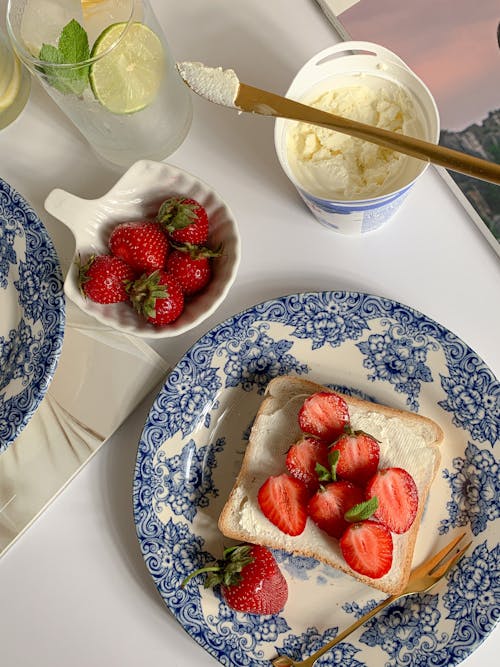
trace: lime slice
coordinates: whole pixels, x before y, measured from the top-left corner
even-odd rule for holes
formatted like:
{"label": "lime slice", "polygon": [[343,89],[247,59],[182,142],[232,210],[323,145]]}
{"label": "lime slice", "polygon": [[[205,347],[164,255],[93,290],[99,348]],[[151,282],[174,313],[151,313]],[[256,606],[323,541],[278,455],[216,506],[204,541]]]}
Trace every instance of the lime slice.
{"label": "lime slice", "polygon": [[96,40],[91,53],[91,58],[102,55],[116,43],[120,42],[110,52],[91,65],[89,77],[93,92],[98,101],[111,112],[118,114],[128,114],[140,111],[152,103],[158,92],[164,73],[164,53],[162,43],[156,34],[143,23],[135,22],[130,25],[121,39],[122,34],[127,24],[122,22],[108,26]]}
{"label": "lime slice", "polygon": [[8,85],[0,99],[0,112],[4,111],[12,105],[18,95],[20,88],[22,76],[21,65],[17,58],[14,58],[14,65],[11,79]]}

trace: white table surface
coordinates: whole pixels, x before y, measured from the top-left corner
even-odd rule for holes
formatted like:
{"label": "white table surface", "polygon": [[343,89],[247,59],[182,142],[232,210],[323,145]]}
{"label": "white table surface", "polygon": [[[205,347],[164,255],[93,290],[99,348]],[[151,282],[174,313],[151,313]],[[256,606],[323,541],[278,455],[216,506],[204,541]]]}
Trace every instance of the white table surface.
{"label": "white table surface", "polygon": [[[280,169],[273,148],[273,120],[239,114],[195,98],[193,126],[185,142],[167,161],[194,173],[214,186],[230,205],[239,222],[243,251],[239,275],[226,301],[212,317],[195,330],[175,340],[153,345],[173,364],[199,336],[226,317],[267,298],[303,290],[350,289],[382,295],[414,307],[444,325],[472,347],[498,377],[500,369],[499,259],[433,168],[429,169],[409,196],[397,218],[383,230],[359,239],[341,237],[314,222]],[[85,667],[155,665],[206,667],[217,664],[180,627],[165,608],[144,565],[135,533],[131,507],[131,489],[137,442],[154,395],[150,396],[0,561],[0,666],[5,667]],[[301,65],[316,52],[339,40],[313,0],[253,0],[186,0],[182,2],[151,1],[177,58],[234,68],[243,82],[283,93]],[[121,174],[101,164],[77,132],[43,91],[34,85],[29,103],[20,117],[0,134],[0,175],[28,199],[44,219],[65,264],[67,238],[43,210],[43,201],[51,188],[60,187],[83,197],[96,198],[108,190]],[[498,627],[464,664],[470,667],[499,664],[500,632]]]}

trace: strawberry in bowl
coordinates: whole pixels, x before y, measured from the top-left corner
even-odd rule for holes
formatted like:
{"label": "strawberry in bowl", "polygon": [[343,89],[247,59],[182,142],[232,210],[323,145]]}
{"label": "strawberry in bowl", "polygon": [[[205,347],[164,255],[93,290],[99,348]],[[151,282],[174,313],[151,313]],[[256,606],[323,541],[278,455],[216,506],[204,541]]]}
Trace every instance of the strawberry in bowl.
{"label": "strawberry in bowl", "polygon": [[[129,334],[152,339],[177,336],[197,326],[213,313],[223,302],[236,277],[240,259],[240,237],[234,216],[220,196],[208,185],[191,174],[167,164],[142,159],[135,163],[107,193],[96,199],[86,200],[59,189],[51,191],[45,201],[46,210],[70,229],[75,239],[74,262],[67,275],[64,286],[66,296],[81,309],[104,325]],[[131,284],[159,270],[173,275],[167,265],[169,256],[188,248],[190,244],[203,247],[208,255],[196,257],[195,275],[204,273],[198,284],[182,287],[182,308],[173,309],[177,316],[167,322],[162,318],[151,317],[137,310],[130,299],[116,302],[100,303],[88,297],[79,280],[78,264],[83,265],[92,257],[111,255],[120,258],[133,269],[134,275],[124,281],[123,287],[130,296]],[[173,206],[172,200],[184,205],[186,200],[197,203],[195,219],[184,209],[179,221],[179,205]],[[167,215],[167,209],[178,211],[175,215]],[[171,220],[165,221],[165,217],[176,219],[175,223]],[[174,275],[177,284],[183,281]],[[197,271],[203,263],[204,271]]]}

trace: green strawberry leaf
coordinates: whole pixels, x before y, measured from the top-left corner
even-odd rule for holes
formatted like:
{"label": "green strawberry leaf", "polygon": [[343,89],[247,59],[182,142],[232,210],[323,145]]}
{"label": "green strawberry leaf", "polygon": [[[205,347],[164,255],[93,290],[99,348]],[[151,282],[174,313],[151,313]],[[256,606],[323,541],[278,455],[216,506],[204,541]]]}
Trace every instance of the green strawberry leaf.
{"label": "green strawberry leaf", "polygon": [[317,462],[315,465],[315,471],[320,482],[327,482],[331,481],[331,474],[329,470],[324,466],[321,464]]}
{"label": "green strawberry leaf", "polygon": [[336,472],[338,463],[340,456],[340,450],[333,449],[328,455],[328,461],[330,466],[332,481],[337,481],[337,474]]}
{"label": "green strawberry leaf", "polygon": [[337,481],[336,470],[340,454],[339,450],[332,450],[328,456],[329,468],[327,468],[321,464],[317,462],[315,465],[315,471],[317,475],[319,482],[333,482]]}
{"label": "green strawberry leaf", "polygon": [[[62,30],[57,47],[44,43],[39,54],[39,60],[55,65],[76,64],[89,60],[90,55],[88,37],[86,31],[74,18]],[[80,96],[88,84],[89,66],[85,65],[68,68],[52,67],[48,64],[41,69],[46,76],[49,84],[64,94],[74,94]]]}

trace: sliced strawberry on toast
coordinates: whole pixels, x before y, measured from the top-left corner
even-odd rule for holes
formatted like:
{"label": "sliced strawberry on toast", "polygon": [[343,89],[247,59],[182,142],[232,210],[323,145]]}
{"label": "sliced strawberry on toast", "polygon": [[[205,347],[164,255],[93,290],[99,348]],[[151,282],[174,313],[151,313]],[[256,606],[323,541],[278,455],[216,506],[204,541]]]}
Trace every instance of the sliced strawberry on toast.
{"label": "sliced strawberry on toast", "polygon": [[404,469],[397,467],[390,467],[379,470],[371,479],[366,486],[366,498],[378,497],[378,507],[373,517],[385,524],[393,533],[401,534],[406,532],[411,526],[416,516],[419,502],[418,489],[412,476]]}
{"label": "sliced strawberry on toast", "polygon": [[340,538],[344,531],[348,528],[349,524],[345,517],[345,513],[353,507],[363,502],[364,498],[364,493],[360,488],[348,481],[340,481],[336,482],[331,482],[322,487],[313,495],[308,504],[307,509],[308,513],[311,518],[320,528],[333,537]]}
{"label": "sliced strawberry on toast", "polygon": [[258,502],[261,510],[268,520],[283,532],[289,535],[294,536],[301,534],[304,530],[307,519],[306,507],[309,496],[306,485],[301,481],[286,473],[269,477],[260,488],[258,492]]}
{"label": "sliced strawberry on toast", "polygon": [[292,444],[287,453],[286,460],[286,466],[289,473],[294,477],[302,481],[306,486],[310,493],[314,493],[319,486],[319,482],[316,467],[318,464],[326,468],[328,465],[328,456],[327,445],[323,442],[315,438],[309,437],[304,437]]}
{"label": "sliced strawberry on toast", "polygon": [[346,427],[344,434],[339,437],[335,443],[331,446],[330,451],[335,450],[339,450],[339,457],[336,470],[338,477],[363,486],[376,472],[379,464],[380,453],[380,449],[378,441],[368,434],[361,431],[354,431],[350,427]]}
{"label": "sliced strawberry on toast", "polygon": [[298,414],[298,421],[300,429],[305,433],[316,437],[330,444],[341,435],[344,429],[345,425],[349,423],[349,415],[347,403],[341,396],[334,392],[317,392],[306,398]]}
{"label": "sliced strawberry on toast", "polygon": [[369,519],[363,521],[352,523],[343,534],[340,539],[340,545],[343,556],[347,564],[355,571],[373,579],[378,579],[388,573],[392,566],[393,556],[393,542],[391,533],[385,525]]}

